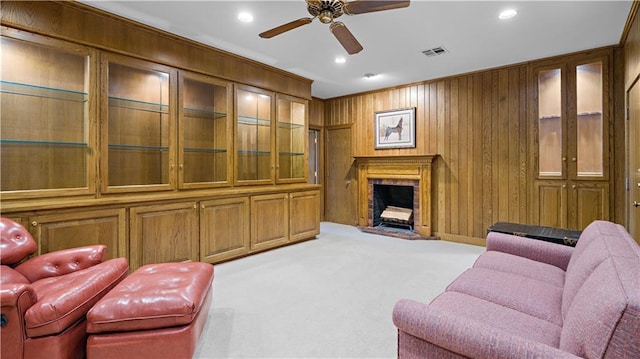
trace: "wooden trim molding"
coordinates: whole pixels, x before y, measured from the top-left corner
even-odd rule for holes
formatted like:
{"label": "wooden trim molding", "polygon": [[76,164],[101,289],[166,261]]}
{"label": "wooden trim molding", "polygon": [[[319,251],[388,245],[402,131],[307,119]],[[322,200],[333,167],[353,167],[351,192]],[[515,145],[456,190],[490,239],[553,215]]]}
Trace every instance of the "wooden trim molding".
{"label": "wooden trim molding", "polygon": [[273,67],[165,32],[74,1],[1,1],[0,6],[0,24],[7,26],[73,42],[162,64],[213,76],[311,100],[311,80]]}

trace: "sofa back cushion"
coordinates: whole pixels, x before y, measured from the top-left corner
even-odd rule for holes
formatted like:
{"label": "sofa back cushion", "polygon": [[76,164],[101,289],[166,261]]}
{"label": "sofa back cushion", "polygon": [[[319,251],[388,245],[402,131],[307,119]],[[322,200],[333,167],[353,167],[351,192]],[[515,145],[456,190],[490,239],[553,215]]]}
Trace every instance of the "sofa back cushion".
{"label": "sofa back cushion", "polygon": [[623,227],[617,224],[605,221],[594,221],[583,231],[572,255],[566,270],[563,295],[562,312],[563,317],[566,318],[568,311],[581,287],[594,270],[605,260],[613,256],[618,257],[632,256],[638,259],[640,250],[638,246]]}

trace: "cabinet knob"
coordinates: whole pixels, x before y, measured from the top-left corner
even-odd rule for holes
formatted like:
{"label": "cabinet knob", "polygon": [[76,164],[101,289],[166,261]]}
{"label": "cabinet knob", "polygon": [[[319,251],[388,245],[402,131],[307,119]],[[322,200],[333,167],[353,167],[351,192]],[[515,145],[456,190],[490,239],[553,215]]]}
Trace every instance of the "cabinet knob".
{"label": "cabinet knob", "polygon": [[637,208],[638,207],[640,207],[640,202],[634,201],[633,204],[633,206]]}
{"label": "cabinet knob", "polygon": [[36,227],[38,224],[38,222],[36,221],[32,221],[31,224],[32,226]]}
{"label": "cabinet knob", "polygon": [[563,183],[562,188],[566,188],[567,187],[565,183],[564,185]]}
{"label": "cabinet knob", "polygon": [[576,185],[572,185],[572,189],[576,189],[578,187]]}
{"label": "cabinet knob", "polygon": [[566,157],[562,157],[562,161],[565,162],[566,162],[567,158]]}
{"label": "cabinet knob", "polygon": [[180,164],[179,167],[180,170],[183,170],[184,166],[183,164]]}
{"label": "cabinet knob", "polygon": [[574,156],[572,159],[572,162],[576,162],[577,160],[576,156],[575,158]]}
{"label": "cabinet knob", "polygon": [[197,204],[195,202],[193,205],[194,210],[195,209],[197,208]]}

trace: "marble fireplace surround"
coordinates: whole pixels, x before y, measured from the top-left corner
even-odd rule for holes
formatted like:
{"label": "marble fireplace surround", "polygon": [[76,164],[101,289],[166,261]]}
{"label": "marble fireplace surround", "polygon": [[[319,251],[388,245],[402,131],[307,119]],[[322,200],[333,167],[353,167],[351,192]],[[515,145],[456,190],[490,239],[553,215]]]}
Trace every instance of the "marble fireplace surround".
{"label": "marble fireplace surround", "polygon": [[411,185],[418,193],[414,202],[414,218],[413,231],[417,238],[432,238],[431,211],[431,188],[432,164],[437,155],[407,155],[403,156],[355,156],[358,176],[358,225],[362,230],[373,229],[373,201],[372,196],[374,184],[405,185]]}

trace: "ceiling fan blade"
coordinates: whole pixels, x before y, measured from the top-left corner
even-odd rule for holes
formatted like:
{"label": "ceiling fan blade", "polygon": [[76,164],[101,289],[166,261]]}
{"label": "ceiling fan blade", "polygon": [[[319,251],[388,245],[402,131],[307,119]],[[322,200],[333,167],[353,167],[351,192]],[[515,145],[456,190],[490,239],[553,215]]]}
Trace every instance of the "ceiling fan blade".
{"label": "ceiling fan blade", "polygon": [[275,36],[296,28],[307,24],[311,23],[313,19],[311,18],[302,18],[279,26],[261,33],[258,35],[262,38],[271,38]]}
{"label": "ceiling fan blade", "polygon": [[352,55],[357,53],[363,50],[362,46],[357,40],[354,36],[342,22],[334,22],[330,24],[330,29],[333,34],[349,54]]}
{"label": "ceiling fan blade", "polygon": [[373,12],[378,11],[389,10],[407,7],[411,4],[409,0],[401,1],[388,1],[366,0],[359,0],[357,1],[353,1],[346,3],[344,7],[345,11],[348,15],[352,15]]}

